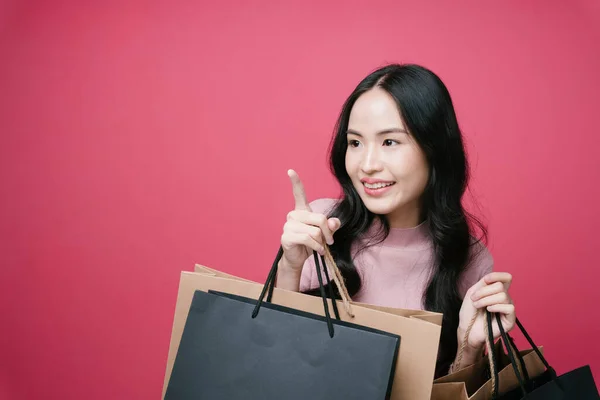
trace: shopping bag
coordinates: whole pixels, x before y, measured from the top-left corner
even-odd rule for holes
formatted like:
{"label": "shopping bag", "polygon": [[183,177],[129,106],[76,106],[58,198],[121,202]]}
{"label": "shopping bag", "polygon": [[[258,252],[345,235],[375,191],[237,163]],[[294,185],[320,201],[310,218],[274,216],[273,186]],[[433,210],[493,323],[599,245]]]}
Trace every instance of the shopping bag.
{"label": "shopping bag", "polygon": [[[543,374],[536,376],[532,379],[522,375],[513,350],[509,345],[507,349],[513,371],[519,383],[519,387],[507,393],[495,390],[492,396],[492,400],[519,400],[523,399],[534,400],[600,400],[600,396],[589,365],[583,366],[559,376],[549,364],[542,353],[538,351],[536,346],[532,339],[518,319],[516,324],[546,368]],[[499,313],[495,315],[504,344],[509,343],[509,339],[501,323]],[[487,324],[491,334],[491,323],[492,317],[491,313],[487,312]],[[492,379],[499,379],[496,375]]]}
{"label": "shopping bag", "polygon": [[[365,303],[356,302],[352,301],[351,303],[355,305],[392,314],[399,316],[411,318],[415,318],[441,326],[443,317],[441,313],[432,312],[421,310],[407,309],[403,309],[381,306]],[[194,272],[211,276],[231,279],[258,284],[257,282],[238,277],[212,268],[198,264],[194,265]]]}
{"label": "shopping bag", "polygon": [[[519,352],[514,342],[510,336],[506,334],[507,344],[500,340],[494,344],[493,337],[488,337],[487,355],[469,366],[435,380],[431,400],[492,400],[494,394],[502,393],[508,395],[514,395],[518,389],[519,382],[513,370],[509,354],[503,350],[503,344],[516,351],[513,355],[518,361],[519,370],[525,373],[530,385],[546,377],[544,364],[537,355],[535,351],[543,352],[543,348],[529,349]],[[467,343],[469,329],[462,343]],[[488,334],[491,329],[487,327]]]}
{"label": "shopping bag", "polygon": [[400,341],[398,335],[331,318],[318,260],[315,252],[316,265],[325,317],[265,302],[265,297],[275,278],[270,275],[258,300],[229,293],[195,290],[164,399],[176,400],[207,399],[282,399],[298,400],[307,398],[328,399],[335,397],[354,399],[384,399],[389,397]]}
{"label": "shopping bag", "polygon": [[[492,383],[489,362],[486,356],[478,361],[474,364],[455,372],[439,378],[434,381],[431,399],[434,400],[492,400]],[[513,371],[507,354],[502,351],[502,342],[497,342],[494,347],[494,351],[499,362],[500,369],[498,373],[499,377],[499,392],[506,393],[518,387],[518,381]],[[537,355],[532,349],[529,349],[518,353],[530,374],[535,377],[542,375],[544,372],[544,366]],[[544,351],[540,347],[539,351]]]}
{"label": "shopping bag", "polygon": [[[418,310],[405,310],[404,317],[402,310],[398,310],[352,303],[353,318],[347,314],[341,300],[334,302],[339,306],[341,320],[400,336],[400,347],[396,361],[390,399],[398,400],[426,400],[430,397],[441,327],[441,315]],[[177,299],[163,391],[163,397],[166,392],[188,314],[196,290],[205,292],[214,291],[242,296],[251,299],[258,299],[265,286],[257,283],[226,275],[215,270],[209,270],[199,265],[196,269],[201,273],[182,272]],[[304,294],[273,288],[271,303],[323,316],[325,313],[322,299]],[[314,398],[315,392],[311,392],[310,398]],[[326,301],[333,306],[331,299]]]}
{"label": "shopping bag", "polygon": [[[488,357],[464,369],[436,380],[432,389],[432,400],[520,400],[524,399],[533,400],[599,400],[597,389],[589,366],[584,366],[563,375],[557,376],[554,369],[550,366],[545,358],[543,348],[536,345],[517,318],[516,324],[532,347],[525,351],[519,351],[511,338],[503,328],[498,314],[492,314],[486,311],[486,324],[488,335],[488,347],[492,347],[493,339],[491,326],[492,318],[496,318],[501,331],[501,339],[493,347],[496,351],[488,352]],[[504,346],[504,351],[497,352],[498,347]]]}

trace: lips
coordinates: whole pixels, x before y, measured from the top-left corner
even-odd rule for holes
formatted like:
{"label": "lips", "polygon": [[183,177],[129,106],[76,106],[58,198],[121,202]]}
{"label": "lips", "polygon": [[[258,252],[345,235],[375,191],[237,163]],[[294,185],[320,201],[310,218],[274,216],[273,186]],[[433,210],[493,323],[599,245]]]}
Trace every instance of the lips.
{"label": "lips", "polygon": [[385,181],[380,179],[368,178],[364,178],[360,180],[363,185],[364,191],[366,195],[373,197],[381,197],[388,193],[391,188],[396,182],[392,181]]}

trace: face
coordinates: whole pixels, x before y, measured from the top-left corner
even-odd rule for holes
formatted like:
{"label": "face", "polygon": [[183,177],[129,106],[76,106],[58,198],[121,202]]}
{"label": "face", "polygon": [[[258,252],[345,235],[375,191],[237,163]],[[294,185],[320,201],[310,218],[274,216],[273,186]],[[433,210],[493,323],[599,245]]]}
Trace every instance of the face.
{"label": "face", "polygon": [[392,227],[405,228],[416,226],[420,221],[420,199],[428,182],[429,170],[424,153],[411,135],[403,122],[395,101],[388,93],[379,88],[374,88],[359,96],[350,113],[347,136],[348,146],[345,159],[346,169],[356,190],[367,208],[373,213],[387,216]]}

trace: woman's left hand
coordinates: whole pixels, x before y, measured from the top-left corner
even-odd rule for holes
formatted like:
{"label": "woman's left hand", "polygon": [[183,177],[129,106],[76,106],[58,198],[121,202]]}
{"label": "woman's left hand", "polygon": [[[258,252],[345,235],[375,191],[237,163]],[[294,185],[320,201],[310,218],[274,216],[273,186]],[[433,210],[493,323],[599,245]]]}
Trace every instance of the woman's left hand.
{"label": "woman's left hand", "polygon": [[[499,313],[501,317],[501,322],[504,329],[507,333],[514,328],[516,318],[515,311],[515,307],[508,293],[512,280],[511,274],[502,272],[493,272],[486,275],[468,290],[462,304],[459,316],[460,320],[457,334],[458,334],[459,345],[464,339],[464,335],[473,316],[479,310],[487,310],[492,313]],[[480,312],[473,326],[468,339],[467,347],[477,352],[481,351],[485,343],[485,332],[484,325],[486,322],[485,312]],[[500,331],[495,317],[492,322],[494,339],[500,337]]]}

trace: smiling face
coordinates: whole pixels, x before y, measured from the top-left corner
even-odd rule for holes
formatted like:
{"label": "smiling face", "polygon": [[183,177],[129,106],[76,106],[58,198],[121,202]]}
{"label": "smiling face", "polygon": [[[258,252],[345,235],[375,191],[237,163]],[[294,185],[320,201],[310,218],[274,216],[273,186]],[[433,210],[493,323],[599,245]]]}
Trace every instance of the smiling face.
{"label": "smiling face", "polygon": [[367,208],[373,213],[387,216],[392,228],[409,228],[420,224],[421,197],[428,182],[429,170],[425,155],[404,124],[394,99],[383,89],[376,87],[361,95],[356,101],[350,113],[347,135],[348,144],[345,160],[346,170],[356,190]]}

